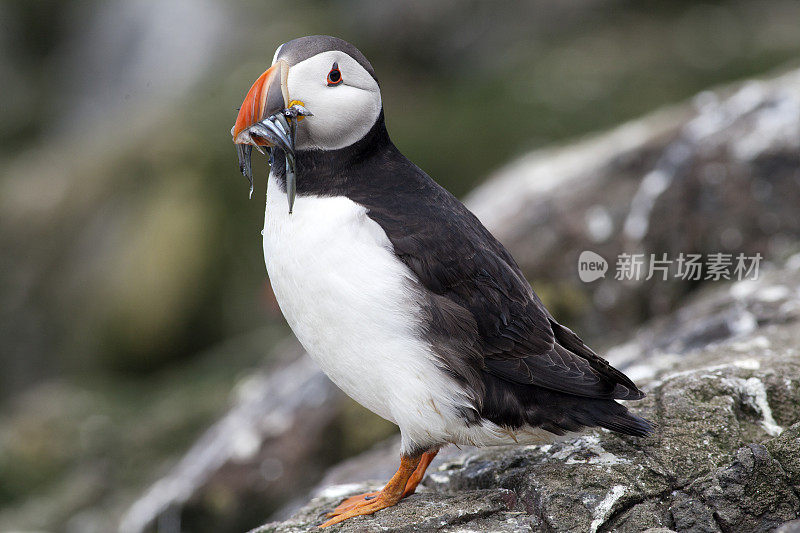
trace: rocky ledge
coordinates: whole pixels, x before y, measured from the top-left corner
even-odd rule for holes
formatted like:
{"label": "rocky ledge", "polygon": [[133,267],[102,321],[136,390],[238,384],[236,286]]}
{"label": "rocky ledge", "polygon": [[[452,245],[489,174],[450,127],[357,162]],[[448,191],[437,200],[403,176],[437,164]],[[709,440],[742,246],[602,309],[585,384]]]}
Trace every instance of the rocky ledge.
{"label": "rocky ledge", "polygon": [[[677,313],[639,331],[633,340],[609,352],[612,361],[643,380],[648,396],[632,408],[656,423],[656,431],[648,439],[636,439],[600,430],[549,444],[478,449],[447,448],[433,464],[421,490],[396,506],[367,517],[358,517],[331,529],[346,532],[477,531],[509,532],[526,531],[683,531],[712,532],[799,531],[800,489],[800,258],[796,256],[783,268],[763,273],[759,280],[719,285],[697,296]],[[264,525],[251,533],[312,531],[345,496],[380,487],[397,460],[397,443],[393,440],[332,470],[317,490],[313,499],[287,520]],[[358,483],[374,477],[376,482]]]}

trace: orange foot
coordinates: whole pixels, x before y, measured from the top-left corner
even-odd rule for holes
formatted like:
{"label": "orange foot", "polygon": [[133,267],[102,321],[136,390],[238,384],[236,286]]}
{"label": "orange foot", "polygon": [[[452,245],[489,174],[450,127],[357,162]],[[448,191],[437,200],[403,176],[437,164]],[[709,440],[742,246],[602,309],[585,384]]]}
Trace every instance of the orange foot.
{"label": "orange foot", "polygon": [[354,516],[368,515],[385,508],[393,506],[403,498],[414,493],[418,485],[424,477],[425,471],[439,450],[433,450],[416,457],[402,456],[400,467],[397,472],[381,491],[361,494],[347,498],[332,512],[326,516],[333,517],[318,527],[324,528],[338,523]]}
{"label": "orange foot", "polygon": [[344,500],[331,512],[327,513],[328,518],[340,515],[355,505],[355,504],[373,499],[379,495],[380,491],[369,492],[352,496]]}

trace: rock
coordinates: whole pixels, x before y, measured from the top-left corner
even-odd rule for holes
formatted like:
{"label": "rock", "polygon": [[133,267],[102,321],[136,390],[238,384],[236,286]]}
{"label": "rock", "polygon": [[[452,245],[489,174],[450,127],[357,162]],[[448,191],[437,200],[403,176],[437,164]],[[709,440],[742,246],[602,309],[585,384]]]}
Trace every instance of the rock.
{"label": "rock", "polygon": [[[790,518],[797,516],[800,509],[800,502],[788,481],[788,477],[780,462],[771,456],[764,445],[752,443],[737,450],[735,458],[731,465],[717,470],[695,481],[674,499],[671,512],[675,527],[679,530],[688,530],[700,526],[709,531],[768,531]],[[792,426],[796,431],[800,425]]]}
{"label": "rock", "polygon": [[[655,422],[656,430],[650,438],[637,439],[601,430],[547,444],[479,449],[447,447],[432,466],[422,490],[393,508],[345,522],[334,531],[592,531],[665,531],[752,532],[769,531],[800,516],[800,336],[800,272],[789,268],[767,273],[746,297],[738,285],[723,285],[698,296],[669,319],[640,331],[636,339],[657,339],[655,346],[682,347],[669,358],[657,348],[641,349],[635,364],[649,369],[651,379],[643,386],[649,396],[631,407]],[[396,464],[396,440],[333,469],[313,500],[286,521],[268,524],[254,531],[311,531],[344,496],[381,487],[381,482],[352,483],[374,477],[379,462]],[[699,324],[711,324],[719,308],[738,307],[740,311],[753,313],[754,329],[709,337],[707,341],[679,342],[680,338],[704,339],[698,332]],[[767,287],[784,287],[780,298],[761,306]]]}
{"label": "rock", "polygon": [[[370,443],[396,430],[389,423],[365,425],[377,434],[363,433],[361,442],[352,426],[365,426],[359,417],[372,415],[359,406],[354,419],[350,420],[353,403],[320,372],[295,341],[290,340],[277,347],[272,358],[277,360],[274,368],[248,377],[238,387],[235,406],[198,440],[170,472],[150,487],[127,511],[121,519],[120,533],[144,531],[152,522],[177,520],[190,530],[202,527],[217,530],[243,530],[288,502],[286,497],[307,492],[311,480],[319,479],[332,462],[362,450],[365,442]],[[351,437],[348,448],[342,448],[335,432],[345,429]]]}
{"label": "rock", "polygon": [[[513,491],[500,489],[498,490],[467,490],[455,495],[431,494],[416,506],[406,506],[378,524],[361,524],[358,530],[363,532],[382,531],[410,532],[415,531],[457,531],[459,524],[469,522],[472,530],[483,531],[528,531],[532,522],[531,518],[513,509],[516,503],[516,496]],[[253,530],[252,533],[285,533],[308,531],[309,522],[317,523],[319,517],[331,509],[327,506],[331,497],[322,497],[314,500],[297,515],[286,522],[269,524]]]}
{"label": "rock", "polygon": [[800,532],[800,519],[796,520],[789,522],[785,523],[781,526],[775,529],[772,533],[796,533]]}
{"label": "rock", "polygon": [[[642,319],[670,312],[679,300],[698,285],[675,277],[675,264],[665,282],[657,270],[653,279],[645,280],[651,254],[676,260],[680,253],[760,253],[766,257],[775,257],[800,236],[800,220],[795,209],[800,200],[800,69],[770,80],[753,81],[723,90],[701,92],[691,104],[657,113],[572,145],[534,152],[504,167],[467,197],[467,204],[509,249],[547,304],[585,335],[627,330]],[[577,273],[578,257],[583,250],[595,251],[608,262],[609,269],[604,279],[582,284]],[[623,283],[615,279],[617,258],[623,253],[645,255],[643,280]]]}
{"label": "rock", "polygon": [[[209,523],[221,514],[243,520],[244,505],[257,495],[267,501],[271,490],[293,490],[290,486],[276,484],[283,470],[294,469],[300,477],[318,475],[322,467],[309,459],[320,452],[319,446],[307,447],[323,440],[323,435],[340,408],[341,398],[335,388],[307,357],[296,357],[303,352],[295,343],[278,349],[286,359],[297,359],[268,375],[252,376],[240,386],[236,405],[197,442],[167,476],[152,486],[123,516],[120,527],[121,533],[141,531],[157,517],[172,516],[184,507],[194,507],[193,516],[202,517]],[[242,494],[242,485],[248,486],[247,496]]]}

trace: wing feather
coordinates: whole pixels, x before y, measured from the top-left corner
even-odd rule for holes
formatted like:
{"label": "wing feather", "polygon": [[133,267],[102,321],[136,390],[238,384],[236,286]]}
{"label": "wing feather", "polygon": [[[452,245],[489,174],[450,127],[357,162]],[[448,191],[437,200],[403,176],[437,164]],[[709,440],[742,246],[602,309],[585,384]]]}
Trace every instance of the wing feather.
{"label": "wing feather", "polygon": [[[419,186],[411,188],[414,197],[402,198],[403,190],[394,201],[369,208],[368,215],[384,228],[397,256],[408,266],[424,289],[467,311],[474,319],[478,334],[468,340],[482,357],[482,370],[512,383],[534,385],[551,390],[585,397],[607,399],[637,399],[645,396],[628,378],[588,348],[574,332],[555,321],[537,296],[508,252],[464,205],[420,171],[427,180],[419,178]],[[464,355],[464,364],[475,357]],[[462,338],[456,345],[465,345]]]}

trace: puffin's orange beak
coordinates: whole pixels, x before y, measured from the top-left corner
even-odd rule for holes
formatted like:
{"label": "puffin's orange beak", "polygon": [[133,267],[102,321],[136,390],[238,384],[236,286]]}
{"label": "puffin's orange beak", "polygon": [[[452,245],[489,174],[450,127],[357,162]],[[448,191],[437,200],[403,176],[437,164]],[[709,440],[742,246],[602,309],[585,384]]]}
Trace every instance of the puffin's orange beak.
{"label": "puffin's orange beak", "polygon": [[231,131],[234,143],[261,146],[272,146],[276,143],[264,135],[259,135],[258,128],[254,128],[254,132],[248,129],[265,119],[287,108],[289,101],[286,86],[286,80],[289,68],[287,63],[279,59],[275,64],[258,77],[249,90],[240,108],[234,125]]}

